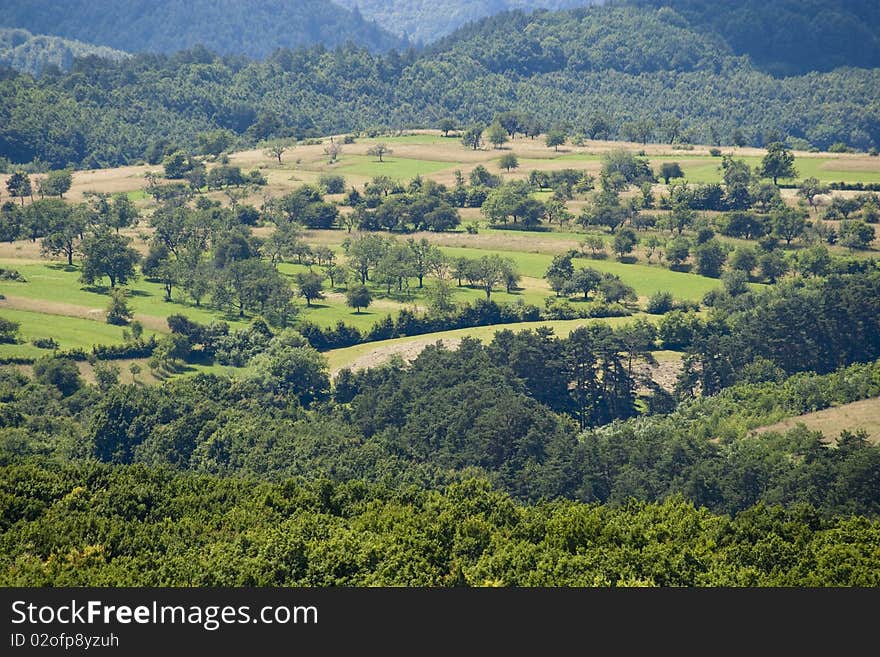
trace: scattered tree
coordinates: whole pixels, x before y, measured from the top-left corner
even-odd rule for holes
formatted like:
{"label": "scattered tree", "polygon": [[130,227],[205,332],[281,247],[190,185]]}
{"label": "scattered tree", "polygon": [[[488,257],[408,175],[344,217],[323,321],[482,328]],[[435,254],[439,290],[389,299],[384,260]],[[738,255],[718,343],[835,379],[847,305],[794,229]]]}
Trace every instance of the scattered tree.
{"label": "scattered tree", "polygon": [[360,314],[361,308],[367,308],[372,301],[372,295],[369,289],[363,284],[350,286],[346,294],[346,302],[349,307],[355,308],[357,314]]}
{"label": "scattered tree", "polygon": [[499,158],[499,168],[505,169],[509,172],[513,169],[519,168],[519,163],[518,159],[516,155],[512,153],[508,153]]}
{"label": "scattered tree", "polygon": [[295,275],[295,281],[300,291],[300,295],[307,300],[307,306],[311,306],[311,300],[324,299],[323,290],[323,286],[324,276],[310,270],[309,272],[300,272]]}
{"label": "scattered tree", "polygon": [[551,147],[558,153],[559,146],[564,145],[566,141],[566,133],[560,127],[555,127],[549,131],[545,139],[545,143],[548,148]]}
{"label": "scattered tree", "polygon": [[678,162],[667,162],[661,164],[659,175],[663,180],[667,186],[672,178],[683,178],[685,174]]}
{"label": "scattered tree", "polygon": [[367,150],[367,154],[378,158],[379,162],[383,162],[383,158],[385,155],[389,155],[393,153],[392,149],[388,145],[381,142],[374,145]]}
{"label": "scattered tree", "polygon": [[767,145],[767,153],[763,158],[759,170],[759,176],[766,178],[771,178],[774,185],[778,185],[778,178],[794,178],[798,175],[794,165],[794,154],[782,142],[774,142]]}
{"label": "scattered tree", "polygon": [[115,288],[117,284],[123,285],[136,277],[135,266],[140,261],[140,256],[136,250],[129,246],[130,240],[119,235],[105,231],[100,231],[84,239],[80,247],[82,255],[82,271],[81,276],[84,283],[88,285],[100,280],[105,276],[109,278],[111,287]]}

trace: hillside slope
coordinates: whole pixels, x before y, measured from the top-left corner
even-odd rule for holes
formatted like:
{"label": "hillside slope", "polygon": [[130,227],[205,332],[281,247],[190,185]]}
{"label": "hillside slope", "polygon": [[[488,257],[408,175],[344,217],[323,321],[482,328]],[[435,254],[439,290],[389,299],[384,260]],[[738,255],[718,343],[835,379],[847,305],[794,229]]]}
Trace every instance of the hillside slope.
{"label": "hillside slope", "polygon": [[318,43],[330,46],[351,42],[379,51],[402,46],[403,42],[355,13],[326,0],[4,0],[0,25],[23,28],[35,33],[55,35],[134,52],[173,52],[200,44],[218,53],[264,56],[281,47],[293,48]]}
{"label": "hillside slope", "polygon": [[540,9],[559,10],[593,4],[602,4],[603,0],[336,0],[337,4],[353,9],[357,8],[363,15],[396,34],[404,35],[418,43],[429,43],[452,32],[467,23],[508,10],[518,9],[529,11]]}
{"label": "hillside slope", "polygon": [[129,57],[127,53],[104,46],[96,46],[78,41],[43,35],[34,35],[23,29],[0,28],[0,65],[38,76],[48,66],[55,66],[62,69],[69,69],[75,58],[94,56],[117,61]]}
{"label": "hillside slope", "polygon": [[866,67],[871,68],[880,66],[880,4],[874,0],[739,0],[735,3],[700,0],[630,0],[633,5],[653,8],[668,7],[689,21],[695,29],[720,35],[737,54],[747,55],[761,68],[776,75],[797,75],[812,71],[826,71],[843,66]]}

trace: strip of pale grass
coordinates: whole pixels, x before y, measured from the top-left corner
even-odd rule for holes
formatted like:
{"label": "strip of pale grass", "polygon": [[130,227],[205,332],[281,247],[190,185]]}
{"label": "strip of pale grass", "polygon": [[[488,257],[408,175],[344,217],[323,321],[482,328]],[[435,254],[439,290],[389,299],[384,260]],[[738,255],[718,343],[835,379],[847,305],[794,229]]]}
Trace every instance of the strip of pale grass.
{"label": "strip of pale grass", "polygon": [[650,321],[657,321],[659,317],[640,313],[629,317],[617,317],[613,318],[543,321],[495,325],[451,330],[356,345],[351,347],[332,350],[325,352],[331,371],[337,371],[352,362],[370,353],[386,350],[417,341],[431,344],[441,340],[459,340],[465,337],[470,337],[484,342],[492,340],[498,331],[508,329],[516,332],[544,327],[552,328],[555,334],[561,337],[566,337],[578,327],[601,322],[614,327],[626,325],[641,318]]}

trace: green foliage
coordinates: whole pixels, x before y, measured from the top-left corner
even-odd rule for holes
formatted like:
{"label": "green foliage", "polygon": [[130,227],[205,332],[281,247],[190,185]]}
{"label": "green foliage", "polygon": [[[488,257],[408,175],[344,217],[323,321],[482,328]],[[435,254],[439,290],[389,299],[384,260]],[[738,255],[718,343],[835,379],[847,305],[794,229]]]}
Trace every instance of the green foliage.
{"label": "green foliage", "polygon": [[81,388],[83,384],[76,362],[68,358],[51,356],[45,356],[35,361],[33,366],[35,379],[39,382],[56,388],[65,396],[71,395]]}
{"label": "green foliage", "polygon": [[775,186],[780,178],[794,178],[798,175],[794,165],[794,156],[788,148],[784,144],[777,142],[767,145],[767,154],[763,157],[759,173],[762,177],[771,178]]}
{"label": "green foliage", "polygon": [[132,318],[133,313],[127,302],[127,294],[125,289],[121,288],[111,289],[110,295],[110,299],[107,310],[106,321],[108,324],[119,325],[127,325]]}
{"label": "green foliage", "polygon": [[249,377],[263,390],[274,393],[294,397],[303,405],[307,407],[313,402],[321,400],[328,395],[330,386],[326,358],[313,349],[299,333],[287,329],[273,337],[264,351],[252,359],[249,364]]}
{"label": "green foliage", "polygon": [[346,302],[350,307],[355,308],[356,312],[360,312],[361,308],[367,308],[372,301],[372,295],[369,289],[365,285],[362,284],[350,286],[346,293]]}
{"label": "green foliage", "polygon": [[140,256],[136,250],[129,246],[131,239],[105,231],[100,231],[83,240],[80,248],[82,255],[82,268],[81,277],[84,283],[89,284],[101,281],[105,276],[109,278],[111,287],[115,287],[117,283],[123,285],[136,277],[135,265],[139,262]]}
{"label": "green foliage", "polygon": [[480,479],[468,478],[441,491],[397,491],[356,481],[338,485],[325,481],[252,485],[250,481],[180,474],[142,468],[98,465],[60,467],[34,457],[3,465],[4,516],[3,585],[24,586],[386,586],[504,585],[509,586],[694,586],[878,586],[874,548],[880,532],[876,522],[862,518],[820,519],[810,506],[789,510],[761,504],[733,517],[715,515],[679,498],[651,504],[635,503],[619,508],[556,501],[523,506]]}
{"label": "green foliage", "polygon": [[0,28],[0,65],[38,77],[48,68],[69,69],[76,58],[98,57],[116,61],[129,57],[127,53],[110,48],[44,34],[34,35],[23,29]]}
{"label": "green foliage", "polygon": [[7,344],[15,344],[18,340],[18,332],[20,327],[20,323],[4,318],[0,317],[0,343]]}

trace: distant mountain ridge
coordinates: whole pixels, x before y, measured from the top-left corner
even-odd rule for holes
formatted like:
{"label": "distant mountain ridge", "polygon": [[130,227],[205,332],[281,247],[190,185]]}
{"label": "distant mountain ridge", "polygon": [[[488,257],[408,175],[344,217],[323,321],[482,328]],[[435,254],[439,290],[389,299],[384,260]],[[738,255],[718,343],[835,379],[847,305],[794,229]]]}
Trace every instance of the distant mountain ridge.
{"label": "distant mountain ridge", "polygon": [[538,9],[559,10],[595,4],[602,4],[604,0],[334,0],[339,4],[351,9],[356,9],[368,18],[374,20],[388,30],[396,34],[405,35],[414,42],[429,43],[449,34],[466,23],[509,10],[533,11]]}
{"label": "distant mountain ridge", "polygon": [[825,149],[838,142],[863,150],[880,147],[880,68],[843,66],[832,71],[774,77],[712,30],[694,27],[687,17],[668,7],[656,8],[625,3],[555,12],[505,12],[470,24],[424,49],[377,54],[360,47],[281,49],[261,61],[213,54],[203,47],[168,55],[139,55],[117,63],[75,61],[69,74],[34,78],[0,72],[0,155],[17,164],[39,159],[54,166],[104,166],[134,162],[145,157],[152,144],[171,143],[194,149],[198,133],[223,128],[240,136],[241,145],[279,137],[308,137],[377,128],[427,127],[449,117],[459,126],[490,122],[498,112],[517,112],[538,129],[559,126],[587,138],[643,138],[696,143],[761,145],[789,137]]}
{"label": "distant mountain ridge", "polygon": [[218,53],[264,57],[279,48],[293,48],[321,43],[329,47],[352,42],[376,52],[405,47],[407,42],[366,20],[362,16],[328,0],[3,0],[0,12],[0,26],[26,29],[35,34],[54,35],[131,52],[175,52],[201,44]]}
{"label": "distant mountain ridge", "polygon": [[104,46],[99,46],[54,36],[34,35],[24,29],[12,28],[0,28],[0,66],[6,66],[12,69],[38,76],[49,66],[54,66],[64,70],[69,69],[75,58],[94,56],[118,61],[131,55],[127,53]]}

